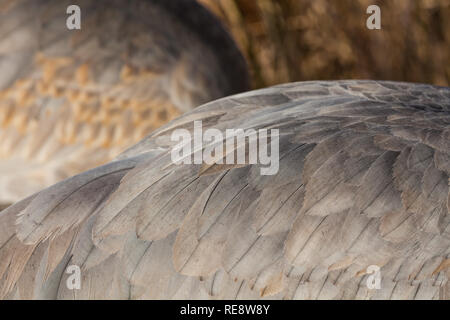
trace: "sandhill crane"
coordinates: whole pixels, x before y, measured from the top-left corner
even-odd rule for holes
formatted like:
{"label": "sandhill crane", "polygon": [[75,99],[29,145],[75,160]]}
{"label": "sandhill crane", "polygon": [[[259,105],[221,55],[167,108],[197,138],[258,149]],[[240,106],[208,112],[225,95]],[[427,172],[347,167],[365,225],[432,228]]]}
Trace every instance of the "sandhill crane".
{"label": "sandhill crane", "polygon": [[[193,110],[165,125],[122,154],[114,161],[61,182],[0,212],[0,297],[9,299],[32,298],[88,299],[141,299],[173,298],[196,299],[442,299],[449,298],[450,234],[449,195],[450,151],[450,88],[427,85],[377,81],[325,81],[292,83],[223,98]],[[260,175],[260,164],[220,164],[218,159],[209,164],[175,164],[172,160],[173,146],[172,134],[178,129],[193,130],[193,122],[201,120],[204,128],[214,128],[220,131],[232,128],[279,130],[279,169],[276,175]],[[68,266],[80,266],[82,282],[80,290],[70,290],[66,284]],[[379,289],[368,286],[370,266],[381,268]]]}
{"label": "sandhill crane", "polygon": [[105,163],[161,125],[179,114],[211,100],[249,89],[249,80],[244,59],[229,35],[216,18],[194,0],[171,1],[159,0],[144,1],[98,0],[94,1],[84,0],[76,2],[81,10],[81,30],[69,30],[66,25],[66,10],[72,2],[67,0],[31,0],[7,1],[1,0],[0,8],[0,204],[15,202],[63,179]]}

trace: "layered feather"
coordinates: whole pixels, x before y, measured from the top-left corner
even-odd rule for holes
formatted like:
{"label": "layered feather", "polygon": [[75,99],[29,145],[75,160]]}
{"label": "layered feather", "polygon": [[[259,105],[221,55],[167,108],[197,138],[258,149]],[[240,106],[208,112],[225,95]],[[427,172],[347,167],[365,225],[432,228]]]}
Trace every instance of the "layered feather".
{"label": "layered feather", "polygon": [[[268,298],[291,299],[448,299],[450,254],[449,169],[450,150],[447,145],[450,122],[450,89],[425,85],[374,81],[338,81],[293,83],[225,98],[203,106],[169,123],[121,155],[120,160],[68,180],[12,207],[0,214],[0,241],[2,298],[32,297],[25,285],[35,288],[32,295],[65,298],[118,298],[251,299]],[[280,169],[275,176],[261,176],[261,164],[214,165],[206,172],[203,165],[174,164],[170,154],[175,142],[169,138],[176,128],[193,131],[193,120],[202,120],[204,129],[244,129],[279,128]],[[62,265],[79,264],[83,275],[81,290],[71,292],[65,285]],[[378,291],[366,285],[372,264],[380,268],[382,286]],[[119,174],[112,172],[122,166],[126,169]]]}

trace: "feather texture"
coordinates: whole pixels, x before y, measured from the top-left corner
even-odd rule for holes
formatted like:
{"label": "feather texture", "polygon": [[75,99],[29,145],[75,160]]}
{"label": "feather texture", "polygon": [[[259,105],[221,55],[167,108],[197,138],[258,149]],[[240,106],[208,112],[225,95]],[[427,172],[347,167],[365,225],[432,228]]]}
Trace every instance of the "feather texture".
{"label": "feather texture", "polygon": [[[167,124],[118,157],[116,161],[69,179],[13,206],[0,213],[0,293],[3,298],[41,297],[147,299],[151,298],[224,299],[449,299],[450,218],[449,211],[449,169],[450,149],[447,145],[450,122],[450,89],[426,85],[375,81],[337,81],[293,83],[224,98],[198,108]],[[218,166],[206,175],[201,165],[175,164],[171,161],[171,149],[175,144],[170,138],[174,129],[181,128],[193,131],[193,120],[202,120],[204,128],[241,128],[245,129],[278,128],[280,132],[280,161],[278,174],[262,177],[259,164]],[[66,288],[62,265],[78,264],[82,271],[82,288],[72,292]],[[366,286],[371,265],[379,266],[381,274],[381,288],[375,291]]]}

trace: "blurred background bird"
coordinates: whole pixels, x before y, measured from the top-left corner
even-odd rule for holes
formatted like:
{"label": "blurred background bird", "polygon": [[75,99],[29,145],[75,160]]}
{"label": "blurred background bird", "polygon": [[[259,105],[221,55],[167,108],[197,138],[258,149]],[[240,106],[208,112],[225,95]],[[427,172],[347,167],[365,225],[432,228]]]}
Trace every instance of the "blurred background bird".
{"label": "blurred background bird", "polygon": [[145,1],[93,1],[83,0],[76,3],[81,9],[81,30],[69,30],[66,26],[66,9],[72,2],[55,0],[0,0],[0,206],[16,201],[58,181],[109,161],[120,152],[172,118],[205,102],[224,96],[249,89],[249,80],[245,61],[221,22],[194,0],[170,1],[159,0]]}

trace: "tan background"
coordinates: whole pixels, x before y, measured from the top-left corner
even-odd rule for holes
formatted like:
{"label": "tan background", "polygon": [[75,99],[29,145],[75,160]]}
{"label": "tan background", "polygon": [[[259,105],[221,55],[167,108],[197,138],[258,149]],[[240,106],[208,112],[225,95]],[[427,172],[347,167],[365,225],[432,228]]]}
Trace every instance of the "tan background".
{"label": "tan background", "polygon": [[[216,13],[229,27],[245,54],[252,71],[254,88],[290,81],[329,79],[379,79],[429,83],[448,86],[450,82],[450,0],[323,0],[200,0]],[[381,7],[382,30],[367,30],[366,25],[366,8],[372,4],[377,4]]]}

